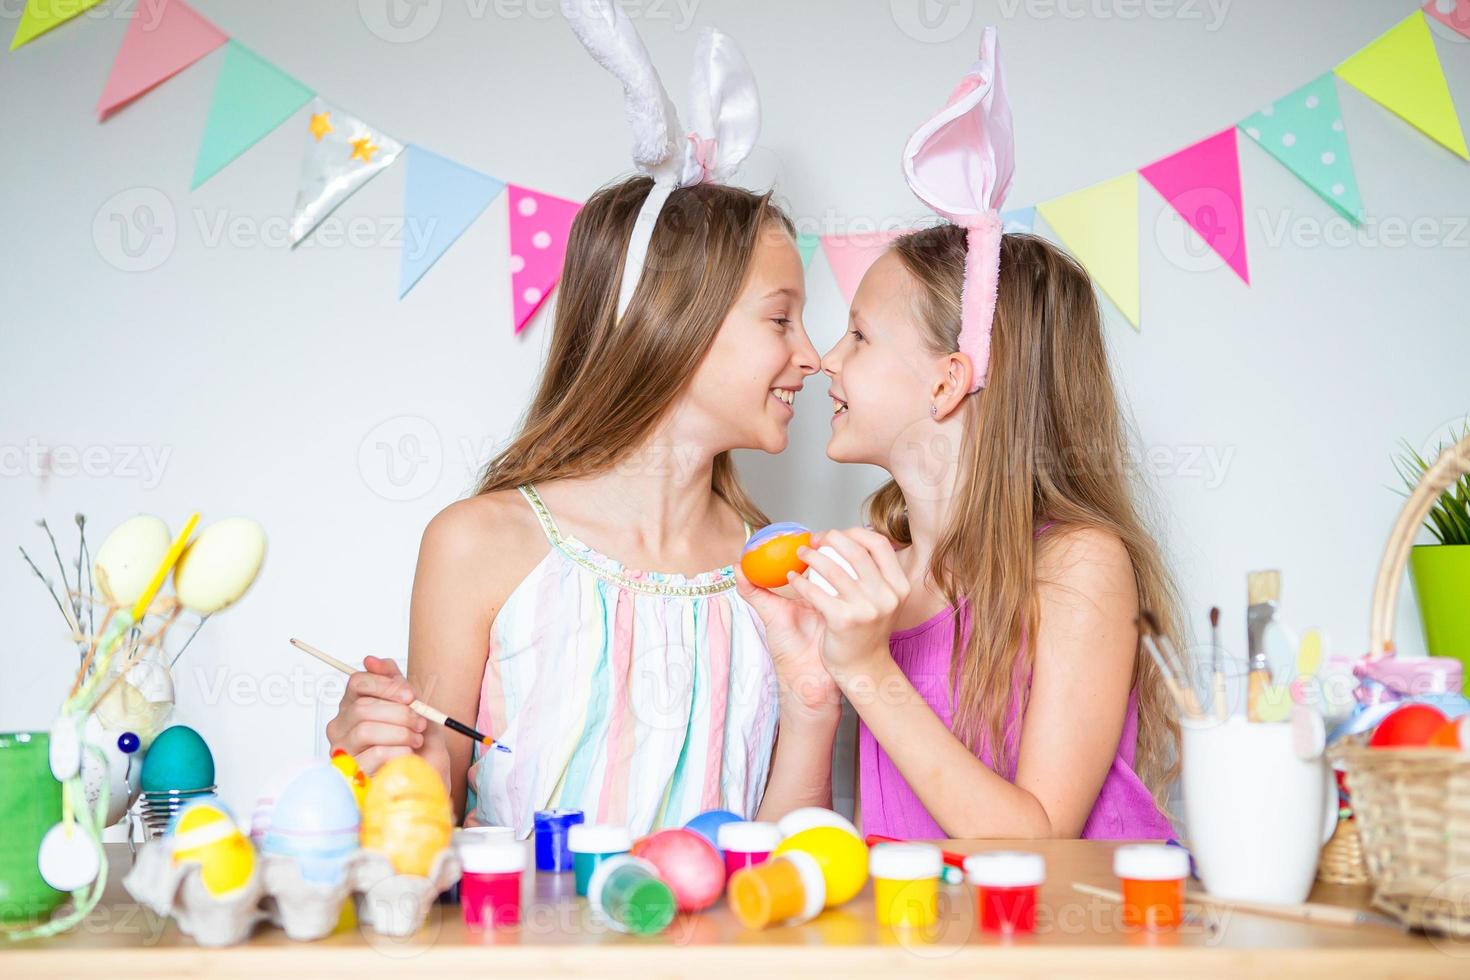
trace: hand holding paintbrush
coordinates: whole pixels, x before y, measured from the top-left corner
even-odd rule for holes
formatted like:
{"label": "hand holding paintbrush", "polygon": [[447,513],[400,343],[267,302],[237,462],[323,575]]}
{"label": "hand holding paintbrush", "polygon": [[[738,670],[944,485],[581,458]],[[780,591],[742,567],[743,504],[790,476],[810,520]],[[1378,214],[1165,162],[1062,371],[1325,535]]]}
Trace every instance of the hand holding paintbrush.
{"label": "hand holding paintbrush", "polygon": [[[501,752],[510,752],[510,748],[479,732],[473,728],[449,716],[445,713],[415,698],[406,706],[414,713],[432,722],[438,723],[487,747],[492,747]],[[293,638],[290,641],[292,645],[316,658],[329,666],[349,675],[359,672],[359,668],[355,668],[304,642]]]}

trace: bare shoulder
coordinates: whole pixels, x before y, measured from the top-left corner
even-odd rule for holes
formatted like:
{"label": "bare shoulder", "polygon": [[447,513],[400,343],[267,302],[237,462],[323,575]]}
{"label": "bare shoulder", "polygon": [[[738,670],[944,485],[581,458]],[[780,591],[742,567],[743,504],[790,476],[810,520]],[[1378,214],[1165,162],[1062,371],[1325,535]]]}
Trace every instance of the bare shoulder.
{"label": "bare shoulder", "polygon": [[448,505],[429,522],[422,537],[419,560],[420,570],[474,581],[494,608],[530,572],[546,553],[549,545],[530,506],[519,492],[513,489],[468,497]]}
{"label": "bare shoulder", "polygon": [[1129,621],[1137,613],[1137,584],[1131,557],[1122,539],[1110,530],[1094,527],[1059,528],[1043,535],[1039,542],[1036,571],[1038,588],[1044,600],[1063,601],[1069,598],[1086,600],[1088,605],[1109,607],[1115,615],[1126,615]]}

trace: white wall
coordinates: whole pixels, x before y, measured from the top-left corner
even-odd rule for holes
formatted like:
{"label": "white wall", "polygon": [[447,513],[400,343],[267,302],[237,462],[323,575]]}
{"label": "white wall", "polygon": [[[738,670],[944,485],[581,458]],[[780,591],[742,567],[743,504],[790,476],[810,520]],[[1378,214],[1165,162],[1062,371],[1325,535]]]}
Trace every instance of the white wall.
{"label": "white wall", "polygon": [[[277,233],[293,199],[302,143],[296,124],[281,128],[194,194],[187,187],[220,52],[99,126],[91,112],[127,23],[111,7],[0,58],[4,313],[0,317],[0,514],[0,580],[10,635],[0,648],[0,728],[44,727],[75,665],[53,608],[12,548],[47,551],[34,517],[65,526],[82,509],[101,532],[132,513],[256,516],[271,534],[265,573],[247,600],[209,625],[179,667],[179,715],[215,745],[225,799],[244,811],[279,760],[316,749],[312,682],[324,675],[284,642],[295,634],[346,656],[403,652],[417,538],[431,514],[466,491],[472,470],[515,425],[549,335],[541,321],[518,339],[509,330],[503,197],[403,302],[396,301],[397,252],[393,244],[281,247]],[[1282,567],[1286,618],[1329,628],[1339,652],[1363,649],[1374,564],[1398,504],[1388,455],[1401,437],[1419,445],[1469,409],[1463,370],[1470,357],[1463,289],[1470,247],[1470,175],[1465,164],[1345,86],[1341,105],[1370,221],[1427,222],[1431,244],[1406,242],[1375,222],[1341,248],[1308,237],[1346,228],[1302,183],[1244,140],[1241,151],[1252,287],[1225,270],[1191,271],[1173,213],[1146,184],[1140,191],[1143,332],[1111,313],[1108,334],[1147,457],[1163,464],[1155,482],[1160,526],[1199,631],[1210,603],[1223,607],[1229,648],[1243,648],[1244,573],[1255,567]],[[970,62],[981,23],[999,23],[1019,132],[1019,167],[1011,203],[1026,205],[1138,167],[1228,125],[1322,72],[1413,10],[1413,2],[1155,2],[1147,13],[1130,1],[950,3],[928,33],[915,27],[911,0],[787,3],[684,0],[693,27],[716,23],[743,41],[766,96],[764,137],[746,180],[774,183],[810,231],[924,218],[897,171],[900,144]],[[384,27],[383,0],[330,4],[195,0],[203,14],[330,99],[390,132],[500,177],[579,198],[628,167],[618,93],[540,0],[425,0],[402,30]],[[780,458],[743,457],[745,475],[772,515],[822,525],[847,524],[877,476],[825,461],[826,385],[814,382],[800,398],[791,448]],[[645,3],[644,35],[679,101],[695,37],[674,0]],[[392,167],[339,211],[382,239],[398,215],[404,169]],[[820,256],[812,263],[808,325],[822,348],[841,331],[845,309]],[[42,477],[26,447],[102,447],[105,474]],[[143,255],[149,270],[129,273],[115,218],[138,218],[146,204],[163,232]],[[1470,107],[1470,41],[1435,29],[1452,92]],[[1407,588],[1398,631],[1406,651],[1423,650]],[[420,496],[399,501],[379,442],[404,450],[391,461]],[[167,460],[160,479],[127,454],[139,448]],[[1218,474],[1193,456],[1226,463]]]}

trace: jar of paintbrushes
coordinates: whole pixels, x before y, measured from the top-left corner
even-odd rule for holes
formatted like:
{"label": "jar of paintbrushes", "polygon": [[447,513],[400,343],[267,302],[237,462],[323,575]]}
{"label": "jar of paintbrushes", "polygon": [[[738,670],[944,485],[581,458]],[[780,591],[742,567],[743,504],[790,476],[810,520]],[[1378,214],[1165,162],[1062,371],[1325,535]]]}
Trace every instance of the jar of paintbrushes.
{"label": "jar of paintbrushes", "polygon": [[[1323,757],[1326,727],[1312,700],[1303,692],[1320,656],[1320,637],[1313,632],[1304,637],[1293,683],[1277,683],[1261,656],[1251,662],[1262,674],[1248,679],[1246,703],[1234,711],[1226,696],[1225,672],[1217,641],[1212,644],[1207,696],[1201,699],[1183,658],[1159,629],[1153,616],[1145,612],[1141,618],[1142,644],[1175,701],[1181,717],[1183,795],[1188,846],[1194,857],[1198,875],[1211,895],[1228,900],[1288,904],[1304,902],[1312,887],[1321,847],[1331,834],[1337,819],[1336,790],[1332,774]],[[1279,572],[1253,573],[1250,587],[1253,612],[1247,618],[1253,654],[1264,641],[1279,592]],[[1211,609],[1211,623],[1218,636],[1219,609]]]}

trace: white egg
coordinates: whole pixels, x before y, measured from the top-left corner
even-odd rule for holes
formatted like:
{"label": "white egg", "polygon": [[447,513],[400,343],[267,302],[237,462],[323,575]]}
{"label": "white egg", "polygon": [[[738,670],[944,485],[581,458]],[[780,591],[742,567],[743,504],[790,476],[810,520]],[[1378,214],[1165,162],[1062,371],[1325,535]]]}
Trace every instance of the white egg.
{"label": "white egg", "polygon": [[219,521],[206,527],[184,552],[174,572],[174,584],[178,599],[184,607],[200,615],[208,615],[223,609],[239,599],[254,581],[264,557],[266,542],[263,527],[249,518],[235,517]]}
{"label": "white egg", "polygon": [[146,749],[156,735],[165,728],[174,703],[174,689],[172,677],[167,666],[149,658],[130,667],[123,679],[117,681],[97,704],[93,712],[106,728],[116,732],[132,732],[138,736],[142,747]]}
{"label": "white egg", "polygon": [[134,752],[131,757],[118,747],[118,738],[123,732],[107,728],[94,713],[88,717],[83,732],[84,741],[100,749],[106,761],[105,766],[90,752],[83,753],[81,772],[88,806],[94,808],[105,784],[108,791],[108,806],[104,826],[111,826],[120,820],[136,797],[143,752]]}
{"label": "white egg", "polygon": [[171,545],[171,534],[163,520],[153,515],[141,514],[128,519],[114,529],[95,553],[94,572],[100,593],[110,602],[125,606],[131,605],[141,596]]}

